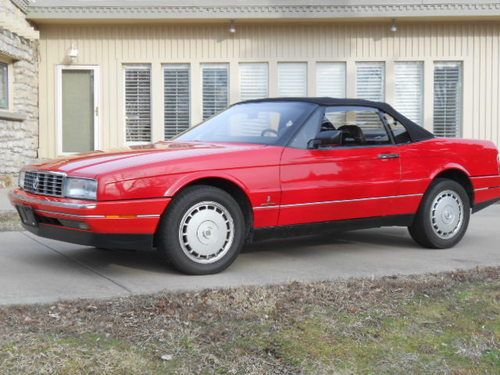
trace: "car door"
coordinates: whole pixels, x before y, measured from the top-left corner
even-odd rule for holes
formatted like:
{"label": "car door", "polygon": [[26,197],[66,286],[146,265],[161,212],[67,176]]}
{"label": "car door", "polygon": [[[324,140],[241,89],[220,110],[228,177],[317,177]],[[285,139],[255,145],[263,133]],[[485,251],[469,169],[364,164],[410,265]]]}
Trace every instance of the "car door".
{"label": "car door", "polygon": [[[400,180],[400,162],[398,150],[380,112],[376,109],[368,107],[328,107],[313,115],[291,142],[283,151],[280,168],[280,178],[282,193],[279,221],[279,225],[287,225],[344,220],[392,215],[391,207],[395,202]],[[307,141],[320,131],[331,129],[343,130],[344,138],[342,145],[323,148],[311,149],[307,148]]]}

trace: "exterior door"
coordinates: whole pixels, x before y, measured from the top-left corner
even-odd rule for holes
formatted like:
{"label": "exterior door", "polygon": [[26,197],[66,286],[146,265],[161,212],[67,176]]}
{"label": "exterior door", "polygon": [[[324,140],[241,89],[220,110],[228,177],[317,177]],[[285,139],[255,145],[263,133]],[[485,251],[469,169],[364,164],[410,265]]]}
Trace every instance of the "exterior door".
{"label": "exterior door", "polygon": [[345,145],[322,149],[314,149],[287,147],[283,152],[281,164],[281,177],[282,195],[279,221],[279,225],[321,222],[392,215],[392,205],[396,204],[400,180],[400,171],[399,146],[393,144],[392,140],[377,111],[360,108],[345,108],[334,113],[325,113],[322,128],[326,120],[328,127],[332,126],[338,130],[344,127],[345,133],[353,129],[361,129],[364,134],[361,140],[360,135],[355,133],[346,137]]}
{"label": "exterior door", "polygon": [[98,86],[99,75],[98,67],[92,66],[58,66],[59,91],[58,100],[58,126],[59,130],[58,149],[59,154],[67,154],[93,151],[99,148],[98,113]]}

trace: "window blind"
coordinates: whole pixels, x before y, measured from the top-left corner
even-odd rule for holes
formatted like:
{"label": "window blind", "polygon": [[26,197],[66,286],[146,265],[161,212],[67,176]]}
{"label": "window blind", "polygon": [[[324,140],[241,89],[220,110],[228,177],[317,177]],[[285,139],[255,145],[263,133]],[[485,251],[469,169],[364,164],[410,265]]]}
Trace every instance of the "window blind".
{"label": "window blind", "polygon": [[185,64],[172,64],[163,66],[164,78],[164,138],[168,139],[189,128],[190,124],[190,72],[189,65]]}
{"label": "window blind", "polygon": [[151,142],[151,70],[150,66],[126,66],[124,70],[125,72],[125,109],[126,131],[126,142]]}
{"label": "window blind", "polygon": [[346,64],[341,62],[322,62],[316,64],[316,96],[321,97],[346,98]]}
{"label": "window blind", "polygon": [[411,120],[422,126],[423,122],[423,64],[420,62],[395,62],[395,108]]}
{"label": "window blind", "polygon": [[278,63],[278,95],[282,97],[303,97],[307,95],[307,63]]}
{"label": "window blind", "polygon": [[357,98],[375,101],[384,101],[385,93],[384,87],[385,81],[385,66],[383,62],[361,62],[356,64],[356,94]]}
{"label": "window blind", "polygon": [[242,63],[239,65],[240,73],[240,100],[248,100],[264,98],[268,97],[268,63]]}
{"label": "window blind", "polygon": [[229,102],[228,87],[229,82],[228,73],[228,65],[224,64],[206,64],[202,67],[203,75],[203,119],[206,119],[223,110],[227,107]]}
{"label": "window blind", "polygon": [[461,132],[462,110],[462,62],[436,62],[434,66],[434,113],[433,118],[434,132],[437,136],[448,137],[455,137],[460,136]]}

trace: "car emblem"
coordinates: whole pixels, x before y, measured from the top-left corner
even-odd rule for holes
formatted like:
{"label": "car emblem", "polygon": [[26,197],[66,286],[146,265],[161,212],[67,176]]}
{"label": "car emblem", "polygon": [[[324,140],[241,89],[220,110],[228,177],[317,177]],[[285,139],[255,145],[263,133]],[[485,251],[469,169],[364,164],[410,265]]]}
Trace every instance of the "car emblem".
{"label": "car emblem", "polygon": [[39,176],[36,176],[32,183],[32,187],[35,191],[37,189],[40,181],[39,178]]}

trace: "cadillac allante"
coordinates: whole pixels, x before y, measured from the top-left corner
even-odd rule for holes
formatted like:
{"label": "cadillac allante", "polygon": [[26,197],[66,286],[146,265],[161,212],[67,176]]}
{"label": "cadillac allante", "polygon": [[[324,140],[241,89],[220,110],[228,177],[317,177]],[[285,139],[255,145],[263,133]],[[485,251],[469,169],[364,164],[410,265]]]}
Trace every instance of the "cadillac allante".
{"label": "cadillac allante", "polygon": [[36,235],[79,244],[112,249],[156,249],[162,257],[180,271],[189,274],[208,274],[222,271],[234,261],[245,242],[259,237],[283,233],[294,234],[318,230],[325,231],[390,226],[406,226],[412,238],[423,247],[439,249],[452,247],[462,239],[468,226],[470,215],[500,199],[500,163],[497,149],[492,142],[436,137],[384,103],[350,99],[312,98],[281,98],[248,101],[236,104],[169,141],[110,152],[98,152],[68,157],[26,167],[20,172],[19,187],[10,193],[10,200],[17,209],[25,228]]}

